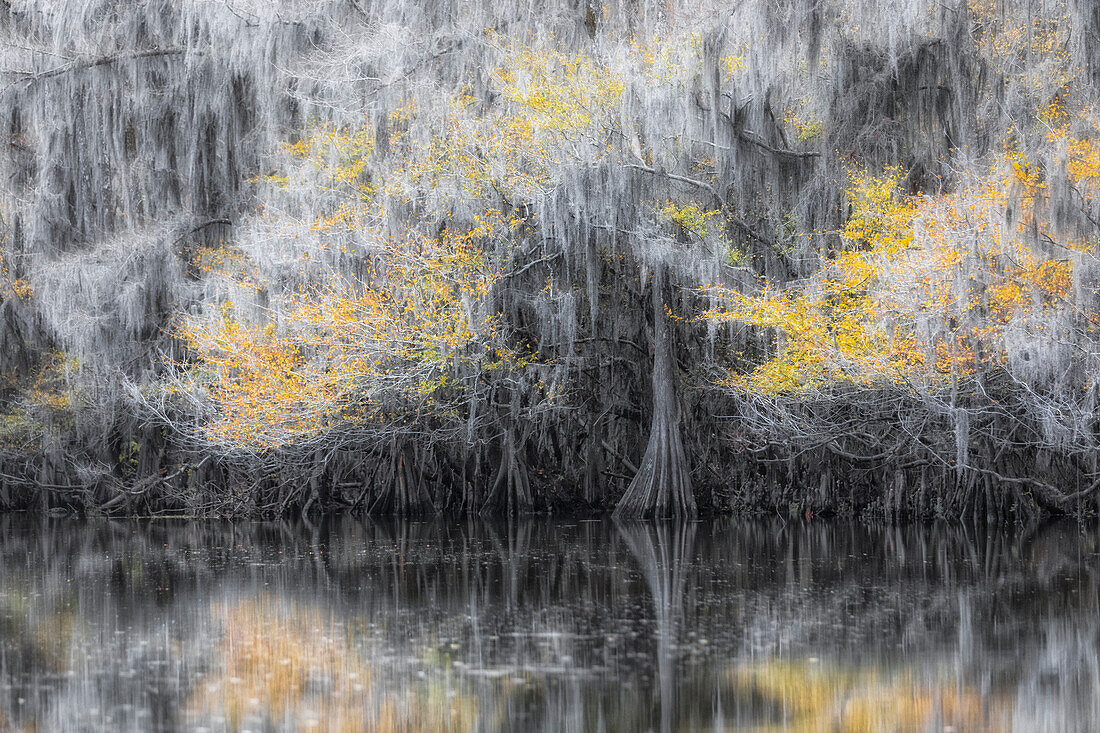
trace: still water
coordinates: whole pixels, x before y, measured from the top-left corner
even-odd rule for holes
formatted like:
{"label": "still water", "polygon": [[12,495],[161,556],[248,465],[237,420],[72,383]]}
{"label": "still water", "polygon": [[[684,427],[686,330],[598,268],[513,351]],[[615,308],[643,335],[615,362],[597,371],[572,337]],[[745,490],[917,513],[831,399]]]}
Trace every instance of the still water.
{"label": "still water", "polygon": [[875,731],[1100,731],[1100,536],[1095,527],[1051,525],[1029,531],[939,526],[888,528],[845,523],[716,520],[680,526],[549,520],[502,524],[439,520],[421,523],[339,521],[320,525],[199,521],[33,521],[0,517],[0,730],[375,731]]}

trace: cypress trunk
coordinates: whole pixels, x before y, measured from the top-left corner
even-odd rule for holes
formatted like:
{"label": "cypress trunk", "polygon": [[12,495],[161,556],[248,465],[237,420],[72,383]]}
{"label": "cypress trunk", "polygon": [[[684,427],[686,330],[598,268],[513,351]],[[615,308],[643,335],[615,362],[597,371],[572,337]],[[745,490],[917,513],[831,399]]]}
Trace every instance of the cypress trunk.
{"label": "cypress trunk", "polygon": [[613,512],[616,518],[659,517],[688,517],[696,515],[696,507],[687,460],[680,430],[680,408],[676,392],[676,377],[673,355],[672,333],[669,327],[665,301],[665,286],[666,276],[663,267],[659,266],[655,274],[652,292],[653,310],[653,374],[652,379],[653,413],[648,444],[639,469]]}

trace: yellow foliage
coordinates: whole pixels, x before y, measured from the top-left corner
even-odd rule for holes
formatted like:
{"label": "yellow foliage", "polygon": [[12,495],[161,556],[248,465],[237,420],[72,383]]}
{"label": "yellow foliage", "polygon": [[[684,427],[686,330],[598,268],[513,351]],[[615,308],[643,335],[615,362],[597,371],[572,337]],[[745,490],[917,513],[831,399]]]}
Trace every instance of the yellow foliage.
{"label": "yellow foliage", "polygon": [[[625,88],[624,81],[587,54],[566,54],[548,44],[530,45],[489,33],[489,41],[500,48],[501,62],[490,74],[500,89],[503,102],[480,116],[473,114],[467,99],[460,97],[452,100],[449,110],[441,118],[423,120],[436,130],[426,145],[411,141],[398,153],[398,163],[391,174],[388,192],[403,196],[410,186],[435,193],[452,189],[464,204],[490,199],[503,190],[526,198],[552,184],[553,173],[575,156],[575,146],[584,145],[600,153],[599,144],[613,120],[612,114]],[[416,119],[416,109],[406,111],[406,120]]]}
{"label": "yellow foliage", "polygon": [[991,285],[988,293],[990,310],[1002,322],[1006,322],[1014,312],[1051,301],[1065,299],[1069,294],[1071,283],[1071,264],[1067,261],[1056,261],[1050,260],[1037,262],[1028,254],[1024,263],[1009,270],[1002,278]]}
{"label": "yellow foliage", "polygon": [[805,100],[787,109],[784,118],[784,122],[789,129],[793,130],[796,138],[799,142],[806,143],[818,138],[824,131],[825,125],[824,121],[807,109],[808,104]]}
{"label": "yellow foliage", "polygon": [[367,419],[395,398],[422,399],[445,387],[452,360],[463,355],[474,341],[493,332],[492,318],[474,323],[473,305],[484,298],[497,275],[472,239],[480,229],[463,235],[432,239],[417,237],[390,244],[371,282],[353,283],[341,279],[309,291],[304,290],[287,299],[282,326],[241,324],[226,306],[216,318],[189,318],[178,332],[200,359],[194,376],[209,387],[219,409],[218,419],[208,428],[214,441],[264,448],[324,431],[344,419]]}
{"label": "yellow foliage", "polygon": [[743,58],[737,55],[730,55],[719,58],[724,78],[728,80],[734,77],[738,71],[745,68],[745,64]]}
{"label": "yellow foliage", "polygon": [[1010,205],[1009,190],[1017,190],[1017,211],[1024,222],[1032,221],[1045,196],[1044,174],[1008,148],[1004,156],[984,180],[944,196],[905,196],[899,190],[902,172],[890,169],[881,177],[854,172],[848,194],[850,217],[842,233],[843,248],[808,280],[780,293],[766,291],[756,297],[725,292],[722,305],[707,312],[704,317],[775,330],[774,356],[747,373],[730,375],[727,386],[768,394],[795,393],[839,383],[878,383],[942,385],[1004,362],[1004,327],[1021,312],[1044,314],[1072,306],[1072,263],[1039,254],[1003,226]]}
{"label": "yellow foliage", "polygon": [[[682,83],[688,79],[702,58],[703,38],[698,32],[690,31],[664,37],[632,37],[629,49],[629,60],[633,72],[650,84]],[[730,55],[719,59],[719,68],[727,80],[745,65],[740,56]]]}
{"label": "yellow foliage", "polygon": [[[277,325],[241,323],[228,312],[213,318],[191,318],[178,331],[199,358],[192,377],[207,387],[219,409],[218,419],[208,427],[214,440],[262,448],[322,432],[346,420],[390,419],[397,403],[428,408],[441,395],[452,396],[461,386],[452,378],[459,364],[475,360],[485,370],[525,365],[517,352],[499,347],[495,318],[480,312],[500,269],[498,262],[527,222],[501,208],[500,199],[525,199],[553,185],[553,177],[580,147],[600,156],[625,84],[589,54],[565,54],[549,43],[527,44],[490,33],[487,40],[498,48],[500,64],[490,75],[501,91],[498,103],[481,110],[465,92],[455,93],[441,105],[419,105],[411,98],[391,113],[387,154],[377,155],[373,131],[321,126],[298,142],[284,145],[284,169],[266,179],[275,187],[318,186],[332,195],[320,198],[326,207],[304,224],[317,234],[346,229],[368,231],[383,245],[368,276],[354,282],[337,277],[271,304]],[[433,198],[432,209],[458,204],[465,213],[435,237],[423,237],[412,228],[395,236],[379,231],[389,201],[407,202]],[[198,271],[222,275],[258,289],[263,285],[248,260],[229,247],[199,249],[192,264]]]}
{"label": "yellow foliage", "polygon": [[1074,139],[1069,145],[1069,160],[1067,166],[1069,178],[1076,185],[1086,188],[1089,194],[1094,194],[1100,185],[1100,145],[1094,137]]}
{"label": "yellow foliage", "polygon": [[48,354],[42,365],[25,389],[25,398],[32,407],[42,407],[56,411],[66,410],[71,407],[74,396],[67,377],[79,367],[77,360],[60,351],[53,351]]}
{"label": "yellow foliage", "polygon": [[33,297],[33,288],[27,280],[19,278],[14,278],[2,254],[0,254],[0,302],[10,298],[16,298],[22,300],[28,300]]}
{"label": "yellow foliage", "polygon": [[879,272],[912,243],[915,203],[900,195],[898,187],[904,175],[896,169],[879,178],[863,172],[853,173],[848,194],[852,214],[843,233],[844,249],[801,289],[752,297],[729,293],[727,306],[707,312],[706,317],[722,321],[735,321],[759,327],[776,329],[775,357],[754,369],[751,374],[731,376],[729,386],[772,394],[819,388],[833,382],[857,381],[862,383],[885,378],[900,378],[899,370],[920,361],[910,339],[893,337],[881,326],[881,314],[870,293],[879,281]]}
{"label": "yellow foliage", "polygon": [[[490,36],[491,41],[501,44],[502,64],[492,72],[492,78],[501,88],[503,102],[481,116],[472,115],[467,102],[461,97],[451,100],[446,112],[436,118],[429,117],[419,120],[434,130],[427,143],[409,139],[395,152],[396,163],[389,172],[386,192],[401,197],[424,192],[454,196],[465,205],[489,200],[504,192],[526,198],[551,185],[553,174],[574,155],[574,147],[582,144],[597,150],[602,130],[611,124],[611,111],[624,90],[623,82],[586,55],[566,55],[544,46],[529,46]],[[418,118],[414,107],[405,112],[407,122]]]}
{"label": "yellow foliage", "polygon": [[545,131],[569,134],[589,128],[622,94],[625,88],[623,81],[595,63],[592,58],[584,54],[568,55],[554,48],[510,44],[505,50],[505,63],[493,72],[493,77],[501,86],[505,96],[514,103],[516,121],[532,135]]}
{"label": "yellow foliage", "polygon": [[1066,107],[1064,95],[1058,92],[1047,103],[1039,108],[1037,116],[1039,120],[1047,129],[1047,139],[1052,142],[1065,138],[1069,131],[1072,118]]}
{"label": "yellow foliage", "polygon": [[8,285],[11,293],[17,298],[23,300],[29,300],[33,295],[33,289],[28,281],[21,279],[12,280]]}
{"label": "yellow foliage", "polygon": [[52,351],[45,354],[41,363],[27,374],[13,369],[0,376],[0,389],[11,392],[12,399],[5,404],[6,410],[0,413],[0,446],[24,446],[42,438],[53,430],[70,427],[74,416],[74,409],[81,404],[81,393],[73,387],[70,377],[79,367],[79,361],[61,351]]}
{"label": "yellow foliage", "polygon": [[704,237],[708,232],[713,218],[720,215],[719,210],[702,210],[693,201],[682,206],[670,201],[659,211],[663,217],[679,226],[684,230]]}
{"label": "yellow foliage", "polygon": [[899,188],[905,176],[901,169],[891,168],[882,176],[874,176],[865,171],[855,171],[850,176],[851,183],[846,193],[851,212],[843,233],[846,241],[863,249],[890,256],[909,246],[913,238],[913,220],[916,214],[915,200],[902,195]]}
{"label": "yellow foliage", "polygon": [[1033,90],[1063,85],[1075,76],[1076,71],[1070,67],[1067,45],[1072,20],[1063,3],[1050,3],[1038,6],[1025,2],[1006,2],[1002,0],[968,0],[975,41],[979,51],[997,71]]}
{"label": "yellow foliage", "polygon": [[374,149],[374,137],[370,128],[363,127],[342,131],[329,124],[320,127],[297,143],[283,143],[282,151],[310,165],[320,174],[322,190],[343,185],[366,199],[374,193],[367,174],[367,163]]}

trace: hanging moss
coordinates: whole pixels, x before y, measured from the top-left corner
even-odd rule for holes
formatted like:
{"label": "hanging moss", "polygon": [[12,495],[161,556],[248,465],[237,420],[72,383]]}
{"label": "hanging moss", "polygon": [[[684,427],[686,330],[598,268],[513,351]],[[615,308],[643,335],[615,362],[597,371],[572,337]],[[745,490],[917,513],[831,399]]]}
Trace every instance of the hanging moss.
{"label": "hanging moss", "polygon": [[[1087,5],[1044,0],[696,2],[486,3],[65,0],[0,7],[0,369],[0,406],[8,416],[0,463],[8,504],[94,510],[281,514],[296,511],[592,511],[687,516],[700,509],[1009,516],[1086,510],[1097,491],[1096,359],[1097,197],[1100,192],[1095,15]],[[66,419],[41,420],[49,406],[31,383],[47,353],[68,354]]]}

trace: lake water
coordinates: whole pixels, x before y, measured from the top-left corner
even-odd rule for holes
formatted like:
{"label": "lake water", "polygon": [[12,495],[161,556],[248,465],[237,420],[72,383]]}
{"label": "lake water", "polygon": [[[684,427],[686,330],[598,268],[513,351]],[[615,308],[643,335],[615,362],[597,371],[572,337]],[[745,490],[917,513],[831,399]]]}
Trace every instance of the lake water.
{"label": "lake water", "polygon": [[1025,531],[943,525],[893,528],[829,522],[713,521],[682,526],[551,520],[496,524],[452,519],[426,522],[235,523],[212,521],[33,521],[11,516],[0,519],[0,728],[41,730],[702,731],[728,730],[867,731],[1098,731],[1100,725],[1100,536],[1095,528],[1063,523]]}

